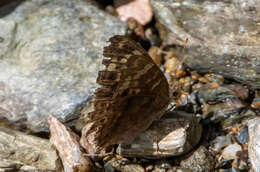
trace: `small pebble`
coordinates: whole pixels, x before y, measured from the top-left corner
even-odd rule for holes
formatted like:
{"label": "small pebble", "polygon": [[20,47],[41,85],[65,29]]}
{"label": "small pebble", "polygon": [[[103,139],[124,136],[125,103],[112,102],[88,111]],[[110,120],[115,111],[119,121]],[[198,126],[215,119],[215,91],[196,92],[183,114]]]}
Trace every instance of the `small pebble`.
{"label": "small pebble", "polygon": [[231,144],[232,144],[231,137],[230,135],[225,135],[227,136],[220,136],[216,137],[216,139],[214,141],[215,143],[212,148],[215,152],[218,152],[223,148]]}
{"label": "small pebble", "polygon": [[148,50],[148,53],[151,57],[157,66],[160,67],[162,62],[162,58],[161,49],[159,47],[153,46]]}
{"label": "small pebble", "polygon": [[255,97],[251,105],[251,107],[255,109],[260,110],[260,91],[258,91],[255,93]]}
{"label": "small pebble", "polygon": [[238,97],[244,100],[245,99],[247,99],[249,95],[249,90],[247,88],[240,86],[242,85],[236,84],[231,84],[226,86],[233,91],[236,95]]}
{"label": "small pebble", "polygon": [[149,165],[145,167],[145,171],[148,171],[146,172],[151,171],[155,168],[154,167],[153,165]]}
{"label": "small pebble", "polygon": [[185,168],[198,172],[212,171],[215,165],[214,158],[211,154],[204,146],[200,146],[197,150],[190,155],[187,159],[181,161],[180,167]]}
{"label": "small pebble", "polygon": [[168,73],[169,73],[173,76],[174,76],[176,71],[179,69],[180,69],[180,62],[176,57],[172,57],[166,60],[164,65],[165,69],[165,72]]}
{"label": "small pebble", "polygon": [[248,168],[248,166],[246,162],[242,160],[238,159],[235,159],[232,163],[232,167],[233,167],[239,170],[247,170]]}
{"label": "small pebble", "polygon": [[226,160],[232,160],[237,158],[237,152],[242,151],[242,150],[241,146],[235,143],[236,144],[232,144],[228,146],[224,149],[222,153],[222,157]]}
{"label": "small pebble", "polygon": [[247,144],[248,142],[248,127],[246,126],[245,125],[237,136],[237,141],[238,139],[239,143],[243,144]]}
{"label": "small pebble", "polygon": [[196,81],[201,77],[196,71],[192,71],[191,74],[191,76],[192,80]]}
{"label": "small pebble", "polygon": [[224,79],[222,75],[218,75],[210,73],[211,74],[205,74],[204,77],[206,79],[210,82],[214,82],[220,84],[222,84],[224,81]]}
{"label": "small pebble", "polygon": [[159,162],[156,164],[157,169],[158,168],[163,169],[168,169],[172,168],[171,164],[168,162],[163,160]]}
{"label": "small pebble", "polygon": [[166,172],[166,169],[157,168],[157,167],[151,172]]}

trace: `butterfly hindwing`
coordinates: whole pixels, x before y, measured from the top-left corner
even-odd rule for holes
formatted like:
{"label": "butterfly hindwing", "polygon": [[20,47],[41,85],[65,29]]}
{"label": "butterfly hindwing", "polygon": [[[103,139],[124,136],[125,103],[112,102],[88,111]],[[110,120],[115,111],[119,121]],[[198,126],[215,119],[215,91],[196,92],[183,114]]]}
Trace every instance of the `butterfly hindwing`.
{"label": "butterfly hindwing", "polygon": [[166,79],[161,71],[156,65],[145,50],[141,46],[141,45],[126,36],[121,36],[117,35],[109,39],[110,45],[104,48],[104,52],[103,53],[106,58],[102,61],[105,66],[105,70],[99,72],[97,83],[102,86],[95,91],[94,111],[88,114],[91,119],[82,130],[82,135],[81,142],[84,148],[91,154],[100,154],[110,145],[122,143],[129,143],[141,132],[148,128],[152,121],[161,116],[167,107],[169,100],[168,84]]}

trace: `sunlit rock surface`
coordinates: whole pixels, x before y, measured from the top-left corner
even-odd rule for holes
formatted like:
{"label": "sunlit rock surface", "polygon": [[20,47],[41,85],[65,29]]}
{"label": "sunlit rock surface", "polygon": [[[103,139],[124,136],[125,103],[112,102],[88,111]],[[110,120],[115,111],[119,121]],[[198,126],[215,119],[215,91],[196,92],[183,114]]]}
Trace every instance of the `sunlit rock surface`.
{"label": "sunlit rock surface", "polygon": [[10,6],[0,8],[1,13],[0,24],[0,87],[0,119],[4,119],[13,124],[18,123],[30,129],[35,132],[42,131],[47,131],[47,119],[50,114],[55,115],[64,122],[71,122],[79,116],[80,112],[91,99],[95,88],[97,88],[96,79],[98,72],[101,68],[102,52],[108,38],[116,34],[126,34],[127,25],[110,15],[97,8],[92,1],[74,0],[76,1],[64,0],[47,1],[37,0],[32,0],[18,4],[15,8]]}
{"label": "sunlit rock surface", "polygon": [[150,0],[157,20],[157,27],[165,45],[174,45],[185,46],[185,53],[180,52],[180,56],[184,56],[184,63],[191,68],[203,73],[213,72],[246,84],[253,88],[260,88],[260,41],[259,37],[260,25],[260,1],[253,0],[243,1],[245,0],[222,1],[204,1],[182,0],[178,1],[158,0]]}
{"label": "sunlit rock surface", "polygon": [[25,168],[30,168],[36,171],[44,170],[47,171],[52,171],[59,170],[58,162],[59,162],[55,149],[52,148],[48,140],[37,137],[24,134],[24,133],[0,127],[0,171],[8,170],[14,170],[14,171]]}

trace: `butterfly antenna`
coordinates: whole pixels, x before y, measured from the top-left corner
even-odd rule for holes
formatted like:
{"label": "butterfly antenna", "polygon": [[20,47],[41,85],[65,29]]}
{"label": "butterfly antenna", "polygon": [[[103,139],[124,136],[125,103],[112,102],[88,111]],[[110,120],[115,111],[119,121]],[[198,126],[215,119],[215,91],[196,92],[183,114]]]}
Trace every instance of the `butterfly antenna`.
{"label": "butterfly antenna", "polygon": [[[184,51],[186,48],[188,44],[189,40],[187,37],[184,42],[184,44],[181,52],[184,53]],[[183,64],[186,58],[185,56],[180,62],[180,63],[179,67],[180,69]]]}

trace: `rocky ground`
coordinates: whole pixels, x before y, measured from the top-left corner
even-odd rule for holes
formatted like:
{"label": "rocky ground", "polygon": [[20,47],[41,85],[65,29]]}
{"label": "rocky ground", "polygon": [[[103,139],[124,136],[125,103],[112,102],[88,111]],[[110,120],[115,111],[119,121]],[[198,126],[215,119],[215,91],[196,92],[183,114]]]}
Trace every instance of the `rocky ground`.
{"label": "rocky ground", "polygon": [[[67,154],[80,159],[77,163],[87,164],[87,168],[79,168],[78,171],[88,171],[90,165],[92,170],[110,172],[177,172],[184,171],[209,172],[213,171],[220,172],[260,171],[260,119],[259,115],[260,105],[260,2],[256,0],[212,1],[202,1],[182,0],[178,1],[156,0],[136,0],[131,3],[87,0],[31,0],[17,1],[13,0],[0,3],[0,137],[0,172],[15,171],[75,171],[68,162],[73,163]],[[88,159],[78,143],[80,131],[88,119],[88,113],[93,110],[91,103],[95,89],[99,87],[96,81],[98,71],[103,69],[102,60],[103,47],[107,45],[107,40],[114,35],[125,35],[129,34],[135,39],[139,41],[164,73],[169,82],[171,101],[168,110],[161,119],[154,121],[152,125],[135,139],[134,143],[115,145],[113,154],[94,160]],[[49,122],[58,139],[62,134],[68,143],[49,140]],[[49,119],[50,115],[56,116],[62,124],[54,119]],[[56,145],[59,155],[51,145]]]}

